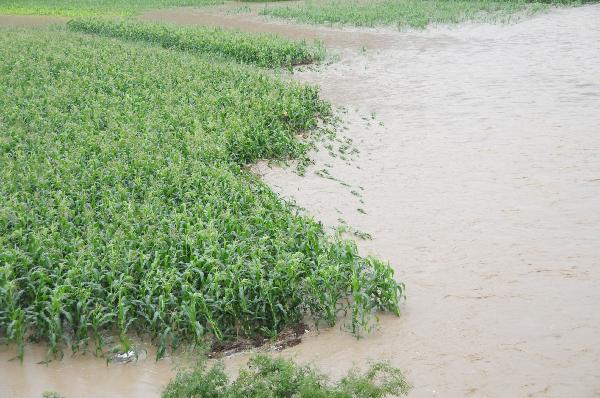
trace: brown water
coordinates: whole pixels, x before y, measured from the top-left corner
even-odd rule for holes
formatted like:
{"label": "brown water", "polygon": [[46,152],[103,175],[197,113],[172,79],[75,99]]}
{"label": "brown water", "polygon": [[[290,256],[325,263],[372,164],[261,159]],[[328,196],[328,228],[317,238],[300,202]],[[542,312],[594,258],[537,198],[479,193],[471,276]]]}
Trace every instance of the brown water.
{"label": "brown water", "polygon": [[138,360],[128,363],[108,363],[105,359],[99,358],[90,354],[71,356],[67,352],[61,361],[53,361],[48,364],[38,363],[46,360],[47,347],[38,345],[27,345],[23,365],[17,359],[9,360],[15,356],[15,347],[0,346],[0,398],[40,398],[45,391],[55,391],[68,398],[91,397],[117,398],[122,397],[159,397],[162,389],[174,375],[174,362],[170,359],[155,361],[155,350],[149,346],[147,353],[142,351]]}
{"label": "brown water", "polygon": [[58,17],[37,16],[5,15],[0,15],[0,27],[24,27],[45,26],[57,23],[63,23],[67,19]]}
{"label": "brown water", "polygon": [[[359,341],[337,327],[308,335],[300,345],[283,351],[283,355],[316,364],[335,378],[343,374],[352,364],[363,365],[370,360],[386,359],[403,369],[415,387],[410,397],[585,397],[600,396],[600,286],[600,25],[600,5],[558,10],[511,26],[468,25],[452,28],[436,28],[420,33],[380,32],[369,32],[303,27],[306,36],[325,31],[331,46],[344,50],[339,63],[295,74],[297,78],[320,85],[325,98],[348,109],[346,133],[362,151],[353,164],[331,159],[324,151],[317,152],[315,170],[324,168],[362,193],[364,204],[339,183],[309,173],[302,179],[289,170],[256,167],[274,189],[294,199],[310,213],[332,227],[341,218],[353,226],[374,236],[374,240],[358,242],[362,253],[373,253],[391,262],[399,278],[407,283],[408,297],[402,317],[382,316],[379,330]],[[55,389],[69,396],[155,397],[171,375],[169,363],[148,361],[106,367],[105,361],[92,359],[67,360],[46,366],[35,364],[44,354],[31,347],[23,366],[3,361],[10,355],[0,351],[0,396],[37,397],[42,389]],[[273,31],[274,23],[247,16],[258,30]],[[233,372],[248,356],[239,354],[225,361]],[[363,44],[367,54],[358,54]]]}

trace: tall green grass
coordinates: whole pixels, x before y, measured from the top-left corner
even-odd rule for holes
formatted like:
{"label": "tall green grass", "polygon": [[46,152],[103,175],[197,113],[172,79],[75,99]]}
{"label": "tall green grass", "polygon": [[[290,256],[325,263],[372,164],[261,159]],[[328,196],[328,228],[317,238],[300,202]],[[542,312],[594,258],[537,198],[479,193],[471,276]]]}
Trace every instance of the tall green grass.
{"label": "tall green grass", "polygon": [[389,266],[374,258],[360,258],[353,243],[329,239],[318,222],[301,215],[245,168],[257,160],[304,156],[309,145],[296,139],[298,134],[313,129],[330,111],[314,87],[286,82],[254,68],[154,47],[61,31],[3,30],[0,36],[0,256],[0,338],[17,344],[21,356],[27,338],[50,342],[50,354],[59,355],[66,344],[76,351],[91,346],[101,350],[108,335],[118,335],[123,350],[129,350],[131,333],[149,337],[159,346],[159,356],[179,343],[250,336],[275,336],[280,330],[309,316],[333,325],[339,316],[348,313],[348,326],[356,333],[368,326],[371,312],[379,309],[398,313],[403,286],[395,281]]}
{"label": "tall green grass", "polygon": [[218,55],[238,61],[265,67],[289,66],[309,63],[323,58],[323,47],[310,47],[305,42],[293,41],[269,34],[246,34],[241,32],[225,30],[219,28],[197,27],[187,27],[139,22],[128,20],[110,20],[93,18],[95,19],[77,19],[69,21],[67,25],[70,30],[74,31],[152,43],[165,47],[197,53],[205,53]]}
{"label": "tall green grass", "polygon": [[531,14],[547,9],[550,4],[568,4],[575,5],[590,2],[583,0],[372,0],[368,1],[360,0],[305,0],[307,1],[286,6],[270,7],[266,6],[260,14],[292,19],[299,22],[323,24],[342,24],[371,27],[378,26],[395,26],[399,28],[423,28],[428,25],[435,24],[458,23],[468,21],[482,22],[507,21],[516,15]]}

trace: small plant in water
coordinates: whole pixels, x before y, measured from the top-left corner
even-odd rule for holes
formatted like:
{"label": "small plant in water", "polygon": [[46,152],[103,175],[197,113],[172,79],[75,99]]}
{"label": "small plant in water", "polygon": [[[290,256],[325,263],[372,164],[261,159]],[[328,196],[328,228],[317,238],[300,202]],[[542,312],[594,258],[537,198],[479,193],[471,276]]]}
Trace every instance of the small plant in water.
{"label": "small plant in water", "polygon": [[353,369],[339,383],[330,383],[326,376],[312,366],[300,366],[289,360],[260,355],[249,360],[247,368],[241,370],[237,379],[230,381],[221,363],[208,367],[203,359],[192,370],[180,372],[167,386],[162,394],[163,398],[221,397],[226,398],[282,398],[286,397],[305,398],[372,398],[397,397],[408,394],[410,387],[400,370],[387,363],[382,362],[371,365],[364,373]]}
{"label": "small plant in water", "polygon": [[47,391],[42,393],[42,398],[65,398],[65,397],[56,392],[52,391]]}

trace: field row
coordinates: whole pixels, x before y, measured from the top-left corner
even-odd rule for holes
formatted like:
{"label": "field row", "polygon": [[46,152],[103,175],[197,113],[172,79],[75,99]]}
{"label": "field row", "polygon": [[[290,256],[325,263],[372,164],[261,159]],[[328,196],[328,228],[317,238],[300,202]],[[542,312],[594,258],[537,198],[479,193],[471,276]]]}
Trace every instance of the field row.
{"label": "field row", "polygon": [[263,67],[291,66],[310,63],[322,59],[325,51],[321,46],[311,47],[304,42],[292,41],[273,35],[246,34],[241,32],[226,30],[219,28],[173,26],[139,22],[130,20],[84,19],[75,19],[67,23],[68,28],[73,31],[93,34],[155,44],[168,48],[203,54],[211,54],[241,62],[252,64]]}
{"label": "field row", "polygon": [[306,0],[308,1],[277,7],[266,7],[259,12],[264,15],[285,18],[304,23],[331,24],[339,24],[370,27],[379,26],[393,26],[400,29],[407,28],[423,28],[432,24],[454,24],[468,21],[473,22],[505,22],[526,15],[530,15],[545,10],[551,5],[579,5],[590,1],[580,0],[401,0]]}

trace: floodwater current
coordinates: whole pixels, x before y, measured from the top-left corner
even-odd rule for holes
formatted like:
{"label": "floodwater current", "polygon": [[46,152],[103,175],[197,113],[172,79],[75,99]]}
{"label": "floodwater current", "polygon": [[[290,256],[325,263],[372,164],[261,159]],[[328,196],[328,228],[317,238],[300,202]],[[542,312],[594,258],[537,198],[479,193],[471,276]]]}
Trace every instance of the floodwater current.
{"label": "floodwater current", "polygon": [[[361,252],[389,260],[399,279],[407,283],[407,297],[401,317],[382,315],[378,329],[358,341],[338,327],[309,333],[300,344],[279,354],[314,364],[336,379],[354,365],[361,366],[371,360],[388,360],[402,369],[414,387],[410,397],[600,397],[600,68],[600,5],[559,9],[510,25],[467,24],[453,27],[438,27],[419,32],[368,31],[294,26],[281,23],[243,20],[255,31],[273,31],[294,36],[319,37],[341,54],[337,63],[294,73],[294,78],[321,86],[323,97],[346,110],[344,135],[350,137],[360,152],[350,164],[321,150],[314,155],[316,164],[301,178],[290,169],[258,165],[255,170],[278,192],[295,201],[327,226],[339,225],[339,218],[374,238],[357,241]],[[95,358],[70,358],[44,366],[35,364],[44,356],[41,348],[30,346],[23,365],[6,361],[14,352],[0,351],[0,397],[38,397],[43,390],[56,390],[69,397],[155,397],[172,375],[169,361],[154,363],[151,359],[130,364],[110,364]],[[179,21],[176,10],[150,13],[144,17],[194,24],[189,12],[183,12],[186,21]],[[247,360],[249,354],[239,354],[224,360],[232,372]],[[314,171],[323,169],[352,187],[316,175]],[[238,15],[230,15],[219,20],[241,28]]]}

